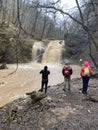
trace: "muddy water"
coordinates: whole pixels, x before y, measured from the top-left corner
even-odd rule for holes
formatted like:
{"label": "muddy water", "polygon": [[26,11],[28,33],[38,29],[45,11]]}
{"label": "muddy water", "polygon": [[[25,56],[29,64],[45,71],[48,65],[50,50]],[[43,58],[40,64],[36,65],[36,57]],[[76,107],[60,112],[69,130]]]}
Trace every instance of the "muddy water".
{"label": "muddy water", "polygon": [[60,63],[62,58],[62,52],[64,48],[64,43],[63,41],[61,45],[59,40],[53,40],[55,41],[51,41],[48,45],[47,48],[46,48],[42,58],[42,63],[52,63],[50,62],[55,63]]}
{"label": "muddy water", "polygon": [[[17,65],[8,65],[9,69],[1,70],[0,71],[0,107],[3,106],[8,103],[20,97],[24,97],[27,95],[24,93],[40,89],[41,83],[41,75],[39,73],[40,70],[43,69],[43,68],[45,64],[29,63],[31,64],[24,64],[26,65],[21,64],[16,72],[10,75],[9,74],[13,72],[15,70],[16,66]],[[56,85],[56,84],[64,82],[63,81],[63,77],[61,71],[63,66],[59,64],[49,64],[48,66],[51,73],[49,76],[49,84],[47,85],[53,86],[51,85]],[[80,67],[73,65],[72,68],[74,69],[74,73],[72,77],[73,78],[79,77],[79,75]],[[49,89],[51,89],[50,87]]]}

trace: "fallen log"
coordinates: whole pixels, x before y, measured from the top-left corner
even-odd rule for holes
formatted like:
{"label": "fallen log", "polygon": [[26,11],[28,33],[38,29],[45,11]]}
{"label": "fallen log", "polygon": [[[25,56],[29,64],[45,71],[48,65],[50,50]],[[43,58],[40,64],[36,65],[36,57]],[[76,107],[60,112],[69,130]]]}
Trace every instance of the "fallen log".
{"label": "fallen log", "polygon": [[31,100],[32,98],[32,103],[35,103],[48,96],[43,92],[41,92],[37,91],[39,92],[33,91],[33,92],[27,93],[26,94],[26,95],[30,95]]}

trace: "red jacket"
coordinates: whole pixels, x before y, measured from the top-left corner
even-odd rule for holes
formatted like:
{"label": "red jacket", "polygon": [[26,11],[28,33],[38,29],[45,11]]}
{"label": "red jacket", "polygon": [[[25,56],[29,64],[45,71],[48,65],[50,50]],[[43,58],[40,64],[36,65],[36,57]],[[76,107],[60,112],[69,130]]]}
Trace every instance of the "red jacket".
{"label": "red jacket", "polygon": [[89,69],[89,73],[90,71],[89,75],[87,75],[89,78],[91,76],[93,72],[88,62],[86,61],[85,61],[82,67],[80,72],[80,76],[87,76],[84,74],[84,69],[88,67]]}

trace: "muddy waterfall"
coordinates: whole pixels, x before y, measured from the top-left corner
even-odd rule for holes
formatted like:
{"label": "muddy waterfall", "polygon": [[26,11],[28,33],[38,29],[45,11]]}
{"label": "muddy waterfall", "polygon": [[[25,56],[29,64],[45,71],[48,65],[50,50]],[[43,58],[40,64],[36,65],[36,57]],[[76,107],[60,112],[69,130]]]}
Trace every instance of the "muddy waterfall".
{"label": "muddy waterfall", "polygon": [[65,47],[64,41],[54,40],[56,41],[52,41],[48,43],[38,42],[34,42],[32,52],[33,62],[50,63],[61,63],[62,59],[62,55],[64,50],[64,45]]}

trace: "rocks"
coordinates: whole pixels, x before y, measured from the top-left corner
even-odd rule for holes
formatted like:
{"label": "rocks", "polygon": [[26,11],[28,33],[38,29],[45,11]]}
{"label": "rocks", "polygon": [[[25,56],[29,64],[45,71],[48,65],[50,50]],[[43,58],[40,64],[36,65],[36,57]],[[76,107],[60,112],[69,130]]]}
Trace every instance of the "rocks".
{"label": "rocks", "polygon": [[8,69],[7,65],[5,64],[7,63],[3,63],[0,65],[0,69]]}
{"label": "rocks", "polygon": [[98,72],[95,72],[92,76],[91,78],[98,78]]}
{"label": "rocks", "polygon": [[[72,87],[71,92],[64,92],[62,91],[63,85],[64,84],[60,85],[51,86],[49,90],[48,91],[47,96],[45,93],[41,92],[34,91],[29,93],[26,93],[27,97],[24,99],[19,99],[5,106],[0,109],[0,118],[1,116],[0,123],[0,130],[9,130],[7,129],[16,130],[62,130],[81,130],[97,130],[98,128],[98,95],[98,91],[97,87],[89,87],[88,91],[89,95],[82,95],[84,94],[78,92],[81,87],[79,79],[78,79],[74,81],[72,81]],[[97,84],[97,80],[90,80],[91,82],[90,81],[91,86],[96,84]],[[9,114],[10,114],[10,118],[7,118]],[[82,99],[86,98],[85,99],[85,100]]]}
{"label": "rocks", "polygon": [[86,95],[86,100],[88,100],[94,102],[98,102],[98,95],[90,96],[92,95]]}
{"label": "rocks", "polygon": [[41,92],[38,92],[34,91],[30,93],[27,93],[27,95],[30,95],[32,102],[33,103],[35,103],[39,101],[47,96],[45,93]]}

